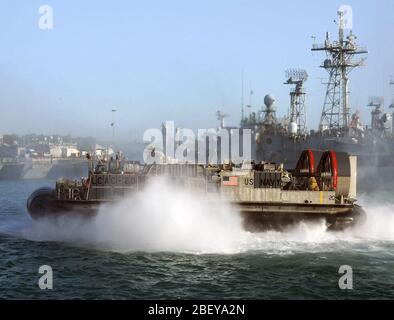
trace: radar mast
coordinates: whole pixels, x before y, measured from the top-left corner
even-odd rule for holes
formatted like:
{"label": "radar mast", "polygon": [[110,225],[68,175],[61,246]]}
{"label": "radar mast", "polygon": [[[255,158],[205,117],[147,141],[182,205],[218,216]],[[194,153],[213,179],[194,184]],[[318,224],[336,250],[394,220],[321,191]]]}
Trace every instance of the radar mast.
{"label": "radar mast", "polygon": [[287,81],[283,84],[295,85],[295,87],[291,89],[290,94],[289,122],[289,135],[303,135],[307,133],[306,102],[306,94],[305,89],[303,86],[304,82],[306,82],[308,77],[306,70],[298,69],[287,69],[286,74]]}
{"label": "radar mast", "polygon": [[324,104],[320,122],[320,132],[328,131],[329,134],[333,132],[348,132],[350,121],[349,92],[349,81],[348,74],[355,68],[363,65],[365,57],[355,61],[354,56],[360,54],[364,54],[368,52],[366,49],[360,49],[355,41],[357,39],[350,29],[349,35],[345,38],[345,26],[344,11],[338,11],[339,20],[338,24],[339,30],[339,41],[331,41],[329,33],[327,32],[324,44],[313,44],[312,51],[325,51],[327,56],[322,66],[328,72],[329,76]]}

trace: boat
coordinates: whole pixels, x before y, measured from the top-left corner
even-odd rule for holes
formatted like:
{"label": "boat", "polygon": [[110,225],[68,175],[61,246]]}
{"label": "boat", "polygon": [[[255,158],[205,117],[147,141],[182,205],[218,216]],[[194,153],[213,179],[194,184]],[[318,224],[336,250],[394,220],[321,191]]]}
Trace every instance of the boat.
{"label": "boat", "polygon": [[91,162],[88,177],[77,180],[59,179],[54,188],[41,188],[32,193],[27,202],[27,210],[34,220],[64,216],[77,216],[89,219],[96,216],[101,205],[113,205],[125,198],[145,189],[148,184],[158,179],[164,179],[174,191],[181,190],[188,190],[201,196],[202,201],[206,201],[213,205],[226,202],[237,208],[246,231],[257,232],[271,229],[282,230],[301,221],[324,220],[328,230],[340,230],[358,224],[365,216],[365,211],[356,203],[357,157],[342,152],[328,151],[323,152],[306,149],[301,155],[295,168],[291,171],[284,169],[283,164],[245,160],[239,166],[227,161],[220,165],[203,165],[183,163],[156,163],[141,165],[137,162],[123,163],[119,160],[101,161],[94,168]]}

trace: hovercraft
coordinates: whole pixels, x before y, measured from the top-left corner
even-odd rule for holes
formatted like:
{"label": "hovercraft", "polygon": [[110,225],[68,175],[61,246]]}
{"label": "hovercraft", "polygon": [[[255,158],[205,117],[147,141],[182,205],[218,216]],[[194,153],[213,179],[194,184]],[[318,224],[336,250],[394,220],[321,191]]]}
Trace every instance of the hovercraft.
{"label": "hovercraft", "polygon": [[140,165],[136,162],[123,164],[119,161],[106,163],[101,161],[93,170],[93,162],[90,168],[88,177],[77,181],[62,179],[58,180],[54,189],[48,188],[41,188],[32,193],[27,202],[27,209],[32,219],[52,218],[75,215],[89,218],[94,216],[102,204],[114,204],[124,198],[144,189],[149,182],[158,177],[167,177],[174,189],[180,188],[198,192],[205,201],[215,202],[226,201],[237,207],[243,219],[244,228],[252,232],[270,229],[282,229],[301,221],[324,220],[329,230],[341,230],[362,221],[365,216],[364,210],[356,204],[357,157],[342,152],[305,150],[301,155],[294,171],[285,170],[282,164],[247,161],[238,166],[228,162],[222,165],[212,166],[172,163]]}

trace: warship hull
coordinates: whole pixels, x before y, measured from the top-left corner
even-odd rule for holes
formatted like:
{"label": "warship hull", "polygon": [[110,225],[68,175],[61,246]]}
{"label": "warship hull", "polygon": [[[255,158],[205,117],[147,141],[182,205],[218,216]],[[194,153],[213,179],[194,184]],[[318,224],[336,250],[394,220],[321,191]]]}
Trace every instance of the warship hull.
{"label": "warship hull", "polygon": [[[376,189],[386,185],[386,181],[394,181],[394,139],[392,144],[385,143],[377,144],[369,143],[363,144],[341,141],[337,138],[332,138],[320,136],[308,136],[302,139],[299,138],[295,139],[283,134],[274,134],[266,133],[255,143],[253,143],[253,152],[252,156],[258,161],[266,161],[284,164],[285,168],[290,169],[295,167],[301,154],[306,149],[321,150],[334,150],[338,152],[345,152],[357,156],[357,160],[358,184],[361,191],[367,191]],[[255,142],[255,137],[252,138]]]}
{"label": "warship hull", "polygon": [[45,179],[58,179],[62,177],[76,178],[78,179],[85,174],[88,168],[88,163],[86,160],[72,159],[59,159],[54,160],[48,159],[33,159],[35,160],[20,162],[8,162],[0,164],[0,180],[22,180]]}

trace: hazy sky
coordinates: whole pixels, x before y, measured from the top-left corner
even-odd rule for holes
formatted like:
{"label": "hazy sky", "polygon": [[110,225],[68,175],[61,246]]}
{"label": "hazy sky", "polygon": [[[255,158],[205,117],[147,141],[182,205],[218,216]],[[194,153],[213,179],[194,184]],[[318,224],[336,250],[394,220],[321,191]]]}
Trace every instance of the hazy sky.
{"label": "hazy sky", "polygon": [[[394,0],[368,1],[265,1],[261,0],[135,1],[66,1],[0,0],[0,133],[70,133],[74,135],[94,135],[104,139],[111,136],[111,109],[116,108],[117,135],[127,137],[132,132],[159,126],[163,120],[175,120],[177,126],[204,128],[217,126],[215,112],[219,109],[229,114],[228,124],[238,125],[240,116],[241,74],[244,69],[246,104],[251,84],[254,93],[252,103],[255,110],[261,108],[264,95],[270,93],[276,96],[279,117],[287,113],[289,87],[283,84],[285,79],[284,70],[290,67],[306,68],[310,76],[306,84],[309,93],[308,100],[309,125],[313,128],[317,126],[322,107],[325,89],[321,82],[326,72],[318,67],[324,58],[323,53],[311,53],[312,35],[317,36],[317,42],[324,42],[325,31],[330,31],[333,37],[337,35],[337,28],[333,21],[341,4],[350,4],[353,8],[353,29],[358,38],[359,43],[368,47],[369,52],[366,66],[351,73],[351,106],[362,110],[364,121],[369,122],[369,110],[366,106],[369,96],[384,95],[388,105],[394,92],[387,82],[394,73]],[[54,29],[43,31],[38,27],[39,7],[46,4],[53,8]]]}

